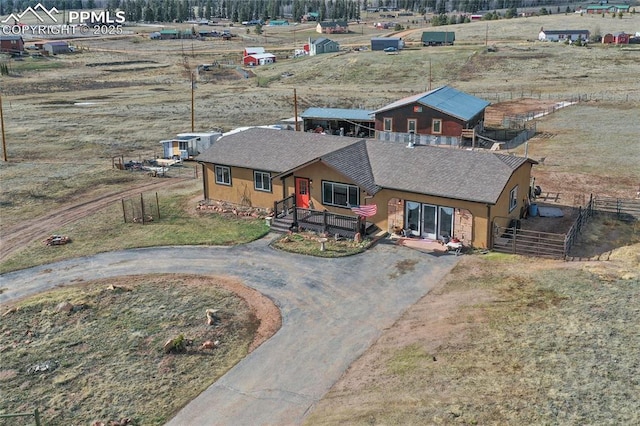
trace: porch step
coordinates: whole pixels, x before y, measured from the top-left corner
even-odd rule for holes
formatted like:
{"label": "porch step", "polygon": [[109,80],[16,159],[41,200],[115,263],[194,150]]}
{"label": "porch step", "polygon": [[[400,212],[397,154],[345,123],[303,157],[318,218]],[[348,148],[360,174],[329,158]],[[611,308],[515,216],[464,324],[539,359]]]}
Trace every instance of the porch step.
{"label": "porch step", "polygon": [[275,232],[284,233],[288,233],[293,223],[293,219],[289,217],[282,218],[274,218],[271,224],[271,231]]}

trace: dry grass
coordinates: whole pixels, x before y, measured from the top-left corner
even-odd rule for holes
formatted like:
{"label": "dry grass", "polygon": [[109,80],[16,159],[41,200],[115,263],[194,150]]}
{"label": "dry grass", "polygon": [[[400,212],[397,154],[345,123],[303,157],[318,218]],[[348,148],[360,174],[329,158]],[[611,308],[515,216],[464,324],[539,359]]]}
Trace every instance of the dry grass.
{"label": "dry grass", "polygon": [[355,242],[352,240],[343,238],[337,239],[330,237],[325,238],[324,250],[321,250],[321,244],[320,240],[321,236],[316,233],[307,231],[298,233],[285,235],[271,243],[272,247],[285,251],[290,252],[314,256],[331,258],[348,256],[364,252],[373,242],[367,239],[360,242]]}
{"label": "dry grass", "polygon": [[[0,349],[3,361],[0,373],[0,390],[3,394],[0,413],[26,412],[38,407],[45,425],[91,424],[95,420],[107,421],[130,417],[136,425],[162,425],[180,408],[196,396],[245,356],[259,324],[254,313],[240,297],[220,286],[226,281],[222,278],[155,276],[151,277],[131,277],[119,283],[124,286],[111,289],[112,280],[102,280],[51,291],[15,304],[18,311],[2,316]],[[194,342],[183,354],[166,354],[163,349],[165,342],[181,335]],[[217,321],[208,326],[205,309],[218,308]],[[221,342],[217,349],[200,349],[201,344],[208,340]],[[58,311],[58,304],[69,302],[73,307],[70,312]]]}
{"label": "dry grass", "polygon": [[[293,90],[297,90],[299,112],[310,106],[375,109],[389,102],[428,89],[445,84],[497,101],[528,93],[539,98],[560,99],[583,93],[610,100],[567,108],[539,122],[539,130],[555,136],[529,143],[529,154],[535,157],[549,156],[546,164],[534,170],[545,190],[626,194],[638,186],[636,133],[640,80],[633,77],[640,72],[637,52],[609,46],[574,47],[534,41],[540,28],[585,28],[593,32],[637,31],[640,16],[626,15],[623,20],[577,15],[545,17],[475,23],[446,27],[456,32],[456,47],[408,49],[395,56],[375,52],[345,52],[289,61],[284,57],[308,37],[318,37],[309,26],[268,30],[268,38],[242,34],[238,42],[151,42],[141,37],[81,41],[85,53],[54,58],[43,65],[26,62],[1,81],[9,161],[0,164],[2,228],[18,222],[23,217],[37,217],[65,200],[85,199],[135,182],[111,172],[111,156],[124,155],[126,160],[159,155],[158,141],[190,129],[190,85],[183,61],[190,65],[228,60],[239,61],[241,48],[257,44],[279,53],[277,64],[254,69],[257,78],[200,80],[196,93],[196,131],[271,123],[294,115]],[[637,354],[638,245],[612,251],[611,261],[576,265],[496,255],[466,257],[441,290],[414,307],[356,364],[312,414],[309,423],[390,424],[424,424],[639,423]],[[105,392],[95,392],[102,379],[84,383],[85,369],[75,369],[73,349],[84,348],[84,356],[95,356],[87,371],[111,372],[101,367],[112,360],[119,367],[134,354],[131,348],[149,351],[156,363],[131,374],[145,379],[131,386],[146,385],[152,372],[173,373],[186,370],[176,363],[193,357],[159,357],[157,345],[145,346],[140,334],[159,344],[167,335],[151,330],[161,316],[155,308],[145,308],[149,319],[143,326],[123,323],[113,314],[103,317],[104,329],[81,333],[83,321],[67,322],[96,312],[90,308],[65,316],[53,312],[43,299],[31,302],[35,319],[11,324],[3,317],[3,369],[0,380],[4,396],[18,390],[16,399],[5,398],[6,410],[26,410],[25,402],[56,401],[45,415],[53,419],[70,409],[88,409],[83,421],[128,416],[134,409],[117,384]],[[23,373],[28,366],[54,357],[38,336],[27,352],[24,332],[44,329],[64,354],[59,368],[36,379]],[[154,387],[139,389],[135,396],[149,394],[149,415],[142,424],[160,424],[170,412],[193,396],[193,388],[173,388],[164,381],[158,386],[178,401],[164,412],[152,411],[164,404],[162,395],[151,394]],[[88,344],[91,333],[109,333],[107,319],[126,330],[116,348],[98,352]],[[384,34],[364,25],[351,35],[334,37],[345,47],[368,45],[370,36]],[[430,318],[434,302],[452,300],[442,317]],[[168,306],[160,298],[168,294],[149,284],[150,300]],[[80,387],[68,400],[54,391],[80,383]],[[165,279],[156,284],[172,293],[181,287],[178,282]],[[405,36],[408,43],[417,42],[423,27]],[[207,300],[198,289],[197,319]],[[178,316],[163,323],[172,333],[173,320],[188,320]],[[485,52],[485,35],[497,51]],[[103,249],[124,248],[122,239]],[[51,261],[36,249],[32,256]],[[50,297],[56,301],[67,293],[53,293]],[[412,265],[397,265],[398,274]],[[119,396],[104,402],[103,394]],[[124,296],[136,297],[137,290]]]}

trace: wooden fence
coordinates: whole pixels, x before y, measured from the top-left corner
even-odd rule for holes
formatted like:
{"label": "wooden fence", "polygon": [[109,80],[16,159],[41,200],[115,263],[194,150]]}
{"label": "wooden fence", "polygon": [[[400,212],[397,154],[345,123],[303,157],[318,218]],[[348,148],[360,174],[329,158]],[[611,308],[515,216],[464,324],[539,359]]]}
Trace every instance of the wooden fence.
{"label": "wooden fence", "polygon": [[35,426],[41,426],[41,421],[39,411],[37,408],[32,412],[18,413],[16,413],[0,414],[0,419],[16,418],[27,417],[33,417],[35,422]]}

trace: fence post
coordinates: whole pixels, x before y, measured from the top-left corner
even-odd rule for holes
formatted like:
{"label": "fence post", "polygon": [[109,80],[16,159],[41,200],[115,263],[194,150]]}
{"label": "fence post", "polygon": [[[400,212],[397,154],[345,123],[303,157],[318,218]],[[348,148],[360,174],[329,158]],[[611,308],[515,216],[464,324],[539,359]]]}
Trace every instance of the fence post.
{"label": "fence post", "polygon": [[36,408],[35,407],[34,414],[35,422],[36,426],[41,426],[40,419],[39,410]]}
{"label": "fence post", "polygon": [[516,254],[516,246],[517,230],[517,226],[512,227],[514,228],[510,228],[513,230],[512,247],[512,253],[515,254]]}
{"label": "fence post", "polygon": [[159,203],[158,194],[157,192],[155,193],[156,197],[156,202],[157,210],[158,220],[160,220],[161,216],[160,217]]}
{"label": "fence post", "polygon": [[141,217],[142,223],[144,226],[145,222],[145,211],[144,204],[143,195],[141,192]]}
{"label": "fence post", "polygon": [[123,197],[121,200],[123,215],[124,222],[125,224],[127,223],[126,219],[125,202]]}
{"label": "fence post", "polygon": [[323,223],[322,232],[325,233],[327,232],[327,210],[323,211]]}

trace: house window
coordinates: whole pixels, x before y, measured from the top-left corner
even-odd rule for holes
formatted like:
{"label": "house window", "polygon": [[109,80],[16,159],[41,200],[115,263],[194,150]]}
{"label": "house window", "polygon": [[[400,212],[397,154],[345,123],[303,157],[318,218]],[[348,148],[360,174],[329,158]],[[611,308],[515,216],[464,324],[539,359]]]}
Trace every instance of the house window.
{"label": "house window", "polygon": [[254,186],[256,190],[262,191],[271,192],[271,184],[270,173],[264,172],[254,171]]}
{"label": "house window", "polygon": [[183,151],[187,151],[188,149],[188,142],[186,141],[180,141],[179,144],[179,150]]}
{"label": "house window", "polygon": [[383,131],[388,132],[392,131],[392,118],[384,118],[383,121]]}
{"label": "house window", "polygon": [[517,198],[518,194],[517,195],[518,190],[518,186],[517,185],[510,191],[509,202],[509,212],[513,211],[517,206],[518,202]]}
{"label": "house window", "polygon": [[417,129],[417,120],[415,119],[409,119],[407,123],[407,128],[409,133],[416,133]]}
{"label": "house window", "polygon": [[231,185],[231,177],[230,168],[226,166],[215,166],[215,170],[216,182],[217,184],[226,185]]}
{"label": "house window", "polygon": [[350,205],[359,205],[359,190],[357,186],[345,184],[322,181],[323,193],[323,198],[322,202],[324,205],[328,205],[340,207],[347,207]]}
{"label": "house window", "polygon": [[442,132],[442,120],[438,119],[434,119],[432,122],[432,133],[435,134],[441,134]]}

